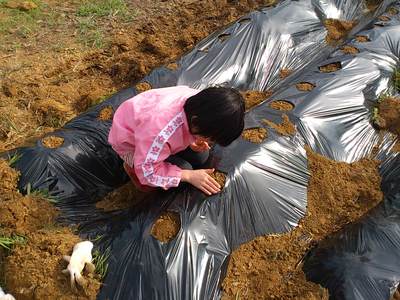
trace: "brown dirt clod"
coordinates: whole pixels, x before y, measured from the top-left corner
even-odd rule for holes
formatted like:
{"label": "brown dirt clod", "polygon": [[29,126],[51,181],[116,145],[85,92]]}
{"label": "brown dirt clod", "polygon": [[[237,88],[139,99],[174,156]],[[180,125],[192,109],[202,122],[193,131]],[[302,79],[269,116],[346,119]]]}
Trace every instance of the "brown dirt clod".
{"label": "brown dirt clod", "polygon": [[282,118],[283,120],[281,124],[276,124],[270,120],[264,119],[263,122],[264,123],[268,126],[275,129],[280,135],[287,136],[292,135],[296,132],[294,124],[292,123],[291,122],[289,118],[286,114],[283,114]]}
{"label": "brown dirt clod", "polygon": [[307,82],[301,82],[296,84],[296,88],[300,91],[309,91],[313,90],[316,86],[314,84]]}
{"label": "brown dirt clod", "polygon": [[138,83],[135,87],[136,89],[139,93],[142,92],[152,89],[152,85],[151,87],[150,83],[146,82],[140,82],[142,83]]}
{"label": "brown dirt clod", "polygon": [[399,10],[398,9],[394,7],[390,7],[387,11],[388,14],[393,16],[398,14],[399,12]]}
{"label": "brown dirt clod", "polygon": [[342,69],[341,63],[339,62],[333,62],[335,63],[330,63],[319,67],[320,72],[327,73],[334,72],[339,70]]}
{"label": "brown dirt clod", "polygon": [[44,147],[54,149],[60,147],[64,142],[64,138],[52,135],[47,135],[49,136],[44,137],[41,141]]}
{"label": "brown dirt clod", "polygon": [[293,70],[285,68],[284,68],[280,70],[279,75],[280,79],[283,79],[289,76],[293,73]]}
{"label": "brown dirt clod", "polygon": [[6,1],[5,6],[6,8],[23,10],[24,11],[29,11],[38,8],[37,4],[31,1],[21,1],[11,0],[7,2]]}
{"label": "brown dirt clod", "polygon": [[181,226],[180,217],[178,213],[170,211],[167,211],[159,216],[159,217],[154,224],[151,230],[151,235],[161,242],[166,243],[170,241],[175,238],[179,231]]}
{"label": "brown dirt clod", "polygon": [[357,23],[356,21],[349,21],[334,19],[328,19],[324,21],[324,24],[328,32],[326,38],[327,43],[332,44],[334,44],[342,40],[347,36],[350,31]]}
{"label": "brown dirt clod", "polygon": [[242,134],[243,139],[244,139],[250,142],[258,144],[262,143],[263,140],[267,138],[267,131],[265,128],[259,127],[257,128],[252,128],[244,130]]}
{"label": "brown dirt clod", "polygon": [[366,36],[362,35],[357,35],[355,38],[357,42],[363,43],[372,41]]}
{"label": "brown dirt clod", "polygon": [[259,104],[271,96],[273,92],[270,90],[268,91],[263,92],[257,91],[249,91],[241,92],[245,102],[245,107],[246,111],[255,106]]}
{"label": "brown dirt clod", "polygon": [[321,299],[328,300],[328,291],[316,284],[307,281],[301,267],[302,258],[315,243],[343,227],[347,223],[355,221],[376,205],[384,198],[380,188],[380,178],[378,170],[379,162],[367,159],[350,164],[330,160],[307,149],[308,160],[311,177],[309,182],[307,215],[296,229],[288,233],[280,235],[270,235],[259,237],[248,243],[241,246],[233,252],[228,268],[227,275],[222,285],[224,293],[222,299],[250,299]]}
{"label": "brown dirt clod", "polygon": [[295,105],[292,103],[288,101],[284,100],[276,100],[271,102],[270,101],[269,107],[275,110],[284,111],[290,111],[294,109]]}
{"label": "brown dirt clod", "polygon": [[98,119],[103,121],[107,121],[112,119],[114,111],[112,106],[106,106],[99,112]]}
{"label": "brown dirt clod", "polygon": [[222,172],[218,171],[214,171],[211,175],[212,178],[217,181],[217,183],[221,186],[221,190],[225,185],[226,179],[226,174]]}
{"label": "brown dirt clod", "polygon": [[388,17],[386,16],[380,16],[379,15],[378,20],[385,22],[392,20]]}
{"label": "brown dirt clod", "polygon": [[359,53],[360,52],[359,49],[353,46],[347,45],[344,46],[340,49],[343,53],[348,54],[352,54],[354,55]]}

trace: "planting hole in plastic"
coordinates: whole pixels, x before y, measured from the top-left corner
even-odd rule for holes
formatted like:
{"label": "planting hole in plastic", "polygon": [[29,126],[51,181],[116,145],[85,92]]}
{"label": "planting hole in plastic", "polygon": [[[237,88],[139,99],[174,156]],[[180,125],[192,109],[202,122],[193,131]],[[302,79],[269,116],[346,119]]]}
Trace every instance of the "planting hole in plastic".
{"label": "planting hole in plastic", "polygon": [[385,24],[380,23],[376,23],[375,22],[374,27],[385,27]]}
{"label": "planting hole in plastic", "polygon": [[387,13],[393,16],[398,14],[399,12],[399,10],[394,7],[390,7],[387,11]]}
{"label": "planting hole in plastic", "polygon": [[200,52],[208,53],[210,48],[208,47],[204,47],[206,48],[198,49],[199,53]]}
{"label": "planting hole in plastic", "polygon": [[166,243],[174,239],[178,233],[180,229],[181,225],[180,217],[178,213],[170,211],[166,211],[160,215],[153,225],[151,231],[151,235],[162,243]]}
{"label": "planting hole in plastic", "polygon": [[379,15],[378,20],[385,22],[387,22],[391,20],[389,17],[385,16],[380,16]]}
{"label": "planting hole in plastic", "polygon": [[309,82],[300,82],[296,84],[296,88],[300,91],[310,91],[314,89],[315,87],[315,85]]}
{"label": "planting hole in plastic", "polygon": [[218,39],[221,41],[219,42],[224,42],[230,38],[231,34],[229,33],[223,33],[225,34],[220,34],[218,37]]}
{"label": "planting hole in plastic", "polygon": [[244,130],[242,134],[242,138],[250,142],[258,144],[262,143],[267,137],[267,131],[265,128],[261,127],[254,127],[256,128],[251,128]]}
{"label": "planting hole in plastic", "polygon": [[292,103],[288,101],[284,100],[276,100],[269,103],[269,107],[275,110],[284,111],[290,111],[294,109],[295,105]]}
{"label": "planting hole in plastic", "polygon": [[361,35],[359,35],[355,37],[356,41],[362,43],[369,42],[371,41],[367,36]]}
{"label": "planting hole in plastic", "polygon": [[41,139],[41,142],[43,146],[47,148],[54,149],[60,147],[64,142],[64,138],[56,136],[50,135]]}
{"label": "planting hole in plastic", "polygon": [[221,190],[225,185],[226,179],[226,174],[222,172],[218,171],[214,171],[211,175],[212,178],[217,181],[217,183],[221,186]]}
{"label": "planting hole in plastic", "polygon": [[341,62],[335,62],[320,66],[319,67],[319,71],[323,73],[329,73],[337,71],[341,69],[342,69],[342,67]]}
{"label": "planting hole in plastic", "polygon": [[170,70],[174,71],[178,69],[178,64],[176,62],[173,62],[169,63],[166,67]]}
{"label": "planting hole in plastic", "polygon": [[241,25],[246,24],[251,22],[251,18],[242,18],[244,19],[241,19],[237,22]]}
{"label": "planting hole in plastic", "polygon": [[353,46],[347,45],[344,46],[340,49],[343,53],[348,54],[358,54],[360,52],[359,49]]}
{"label": "planting hole in plastic", "polygon": [[100,110],[98,117],[99,120],[104,121],[111,120],[113,116],[114,111],[112,106],[107,106]]}
{"label": "planting hole in plastic", "polygon": [[135,88],[139,93],[142,92],[152,89],[152,87],[150,83],[146,82],[142,82],[137,84],[136,84]]}
{"label": "planting hole in plastic", "polygon": [[283,79],[287,77],[292,74],[293,71],[290,69],[284,68],[280,70],[279,75],[280,79]]}

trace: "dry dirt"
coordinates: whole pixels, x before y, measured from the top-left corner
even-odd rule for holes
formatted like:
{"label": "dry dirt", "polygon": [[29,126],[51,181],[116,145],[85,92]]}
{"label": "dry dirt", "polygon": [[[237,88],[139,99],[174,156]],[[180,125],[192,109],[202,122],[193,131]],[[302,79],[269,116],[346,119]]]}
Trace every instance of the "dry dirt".
{"label": "dry dirt", "polygon": [[47,148],[52,148],[52,149],[60,147],[64,142],[64,138],[56,136],[50,135],[47,136],[41,139],[41,141],[43,145]]}
{"label": "dry dirt", "polygon": [[244,139],[250,142],[258,144],[262,143],[263,140],[267,138],[267,131],[265,128],[259,127],[257,128],[252,128],[244,130],[242,134],[243,139]]}
{"label": "dry dirt", "polygon": [[357,23],[358,22],[353,21],[349,21],[334,19],[328,19],[324,21],[324,24],[328,32],[326,38],[327,43],[330,44],[337,44],[338,42],[343,41],[351,30]]}
{"label": "dry dirt", "polygon": [[142,200],[146,193],[140,191],[136,189],[134,185],[130,181],[128,183],[115,190],[111,192],[107,195],[100,201],[96,203],[96,207],[105,211],[121,210],[129,208],[134,206]]}
{"label": "dry dirt", "polygon": [[152,89],[152,87],[150,83],[146,82],[142,82],[137,84],[136,83],[135,87],[138,92],[142,92]]}
{"label": "dry dirt", "polygon": [[112,119],[113,117],[114,112],[112,106],[108,106],[104,108],[103,108],[99,113],[98,119],[103,121],[107,121]]}
{"label": "dry dirt", "polygon": [[367,36],[361,35],[357,35],[355,38],[357,42],[363,43],[365,42],[369,42],[370,40]]}
{"label": "dry dirt", "polygon": [[153,226],[151,232],[152,236],[158,240],[164,243],[168,242],[175,238],[179,231],[181,226],[180,217],[178,213],[170,211],[167,211],[162,214],[156,221]]}
{"label": "dry dirt", "polygon": [[89,284],[84,292],[77,296],[72,293],[68,277],[62,274],[61,270],[65,268],[66,264],[62,259],[63,255],[70,254],[75,243],[80,241],[79,237],[72,232],[70,228],[63,228],[55,226],[55,220],[58,215],[56,208],[47,200],[37,195],[23,196],[16,189],[19,173],[10,167],[6,161],[0,159],[0,237],[11,237],[17,235],[25,237],[26,243],[16,243],[10,252],[4,252],[4,249],[0,248],[0,281],[6,283],[5,288],[18,299],[24,300],[39,299],[95,299],[101,283],[98,278],[89,277]]}
{"label": "dry dirt", "polygon": [[280,79],[284,79],[289,76],[293,73],[293,70],[289,69],[288,69],[284,68],[286,69],[281,69],[279,75]]}
{"label": "dry dirt", "polygon": [[326,73],[334,72],[339,70],[342,69],[341,63],[339,62],[333,62],[335,63],[330,63],[326,65],[320,66],[319,69],[321,72]]}
{"label": "dry dirt", "polygon": [[293,110],[295,106],[291,102],[284,100],[275,100],[269,104],[269,107],[275,110],[284,111],[289,111]]}
{"label": "dry dirt", "polygon": [[282,117],[283,121],[281,122],[283,123],[277,124],[269,120],[265,119],[263,121],[266,125],[274,129],[281,135],[286,136],[293,135],[296,131],[294,124],[292,123],[291,122],[289,118],[286,114],[283,114]]}
{"label": "dry dirt", "polygon": [[226,174],[222,172],[218,171],[214,171],[211,175],[212,178],[217,181],[217,182],[221,187],[221,191],[224,188],[226,180]]}
{"label": "dry dirt", "polygon": [[392,150],[394,152],[400,152],[400,98],[386,98],[378,103],[378,116],[376,120],[374,120],[374,125],[378,127],[379,129],[383,130],[387,130],[391,132],[396,135],[397,135],[398,141]]}
{"label": "dry dirt", "polygon": [[301,82],[296,84],[296,88],[300,91],[310,91],[314,89],[315,87],[315,85],[311,83],[307,82]]}
{"label": "dry dirt", "polygon": [[346,54],[352,54],[354,55],[359,53],[360,52],[359,49],[353,46],[347,45],[346,45],[341,48],[341,51]]}
{"label": "dry dirt", "polygon": [[259,91],[245,91],[241,93],[245,101],[245,108],[247,112],[250,108],[251,108],[259,104],[270,97],[271,96],[273,92],[271,91],[267,91],[263,92]]}
{"label": "dry dirt", "polygon": [[318,241],[338,230],[346,224],[355,221],[379,203],[383,197],[380,187],[381,179],[378,172],[379,162],[367,159],[350,164],[332,161],[307,149],[309,168],[311,175],[308,191],[308,202],[307,215],[296,229],[286,234],[259,237],[234,251],[228,268],[228,273],[223,283],[224,299],[328,299],[327,291],[316,284],[307,281],[301,267],[301,262],[308,249]]}

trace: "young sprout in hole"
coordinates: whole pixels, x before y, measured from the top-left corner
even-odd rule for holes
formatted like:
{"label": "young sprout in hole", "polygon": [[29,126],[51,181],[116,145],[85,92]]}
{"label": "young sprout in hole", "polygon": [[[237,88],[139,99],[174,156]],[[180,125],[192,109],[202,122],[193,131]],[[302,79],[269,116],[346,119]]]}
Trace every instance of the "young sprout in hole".
{"label": "young sprout in hole", "polygon": [[106,276],[108,268],[108,262],[107,262],[109,258],[111,253],[110,248],[108,248],[102,253],[98,250],[94,251],[93,256],[93,264],[96,266],[95,271],[100,277],[102,279]]}
{"label": "young sprout in hole", "polygon": [[25,237],[21,235],[14,235],[10,237],[1,237],[0,235],[0,247],[1,247],[7,250],[11,250],[12,247],[17,244],[22,244],[26,243],[26,237]]}
{"label": "young sprout in hole", "polygon": [[54,196],[50,195],[50,194],[49,190],[45,189],[41,190],[32,190],[32,188],[31,183],[28,183],[26,187],[27,194],[28,196],[37,197],[45,200],[49,202],[54,204],[58,202],[58,201]]}
{"label": "young sprout in hole", "polygon": [[22,157],[22,154],[21,154],[17,152],[17,154],[16,152],[13,156],[9,157],[8,162],[10,167],[13,167],[18,160]]}

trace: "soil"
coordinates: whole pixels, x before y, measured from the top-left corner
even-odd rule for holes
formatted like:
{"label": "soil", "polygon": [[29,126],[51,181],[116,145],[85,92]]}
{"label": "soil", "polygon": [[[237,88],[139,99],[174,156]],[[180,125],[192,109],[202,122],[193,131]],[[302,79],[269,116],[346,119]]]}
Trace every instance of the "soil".
{"label": "soil", "polygon": [[179,214],[174,212],[168,211],[161,215],[156,221],[153,226],[151,232],[152,236],[161,242],[166,243],[170,241],[175,238],[179,231],[181,226],[180,218]]}
{"label": "soil", "polygon": [[283,117],[283,120],[281,124],[276,124],[273,122],[269,120],[264,119],[263,122],[268,126],[276,130],[280,135],[287,136],[295,134],[296,130],[294,124],[292,123],[291,122],[289,118],[286,114],[283,114],[282,119]]}
{"label": "soil", "polygon": [[113,110],[112,106],[107,106],[103,108],[99,113],[98,119],[103,121],[107,121],[112,119],[113,117],[114,110]]}
{"label": "soil", "polygon": [[361,43],[370,42],[370,40],[367,36],[359,35],[355,37],[356,41]]}
{"label": "soil", "polygon": [[319,70],[324,73],[328,73],[337,71],[341,69],[342,69],[341,63],[339,62],[336,62],[332,63],[325,65],[319,67]]}
{"label": "soil", "polygon": [[259,144],[263,142],[263,140],[267,138],[267,130],[264,128],[258,127],[260,128],[253,128],[244,130],[242,134],[243,139],[253,143]]}
{"label": "soil", "polygon": [[356,21],[349,21],[334,19],[328,19],[324,21],[324,24],[328,32],[326,38],[327,43],[330,44],[336,44],[346,38],[348,34],[351,30],[357,23]]}
{"label": "soil", "polygon": [[247,112],[250,108],[251,108],[259,104],[270,97],[271,96],[273,92],[271,91],[259,92],[261,91],[246,91],[241,93],[245,101],[245,108]]}
{"label": "soil", "polygon": [[217,182],[221,187],[221,191],[224,186],[225,186],[226,180],[226,174],[222,172],[218,171],[214,171],[211,175],[212,178],[217,181]]}
{"label": "soil", "polygon": [[293,73],[293,70],[287,69],[281,69],[279,75],[280,79],[283,79],[289,76]]}
{"label": "soil", "polygon": [[385,22],[392,20],[388,17],[386,16],[380,16],[379,15],[378,20]]}
{"label": "soil", "polygon": [[381,129],[387,130],[395,134],[400,138],[400,98],[385,98],[383,101],[379,102],[378,107],[379,116],[375,124]]}
{"label": "soil", "polygon": [[33,10],[34,9],[38,8],[38,7],[34,2],[28,1],[16,1],[12,0],[5,3],[5,7],[13,9],[19,9],[25,11]]}
{"label": "soil", "polygon": [[399,289],[397,290],[396,291],[391,299],[392,300],[400,300],[400,293]]}
{"label": "soil", "polygon": [[152,87],[150,83],[146,82],[142,82],[135,85],[135,87],[138,92],[142,92],[152,89]]}
{"label": "soil", "polygon": [[316,86],[314,84],[307,82],[301,82],[296,84],[296,88],[300,91],[309,91],[313,90]]}
{"label": "soil", "polygon": [[50,135],[45,137],[41,139],[41,141],[44,147],[45,146],[47,148],[57,148],[61,146],[64,142],[64,138],[56,136]]}
{"label": "soil", "polygon": [[63,259],[63,255],[70,255],[75,244],[80,241],[79,237],[74,234],[67,228],[39,230],[30,234],[28,242],[24,245],[17,245],[13,250],[11,256],[7,257],[5,264],[5,280],[9,291],[18,299],[24,300],[39,299],[95,299],[100,286],[99,278],[94,278],[94,274],[87,274],[83,276],[87,279],[87,287],[76,296],[71,289],[69,275],[62,274],[62,270],[66,268],[67,264]]}
{"label": "soil", "polygon": [[354,55],[359,53],[360,52],[359,49],[353,46],[347,45],[346,45],[341,48],[341,51],[346,54],[352,54]]}
{"label": "soil", "polygon": [[134,206],[142,200],[146,193],[140,191],[136,189],[134,185],[130,181],[128,183],[117,189],[111,192],[107,195],[100,201],[96,203],[96,207],[105,211],[123,210]]}
{"label": "soil", "polygon": [[295,106],[291,102],[284,100],[275,100],[269,104],[270,108],[275,109],[273,110],[285,111],[289,111],[293,110]]}
{"label": "soil", "polygon": [[328,299],[328,292],[318,285],[307,281],[301,267],[302,260],[309,249],[317,242],[336,231],[346,224],[355,221],[379,203],[384,198],[380,188],[381,179],[379,175],[377,161],[366,159],[350,164],[332,161],[307,149],[309,168],[311,175],[309,183],[307,216],[302,220],[297,228],[287,234],[263,236],[241,246],[233,252],[228,268],[228,273],[223,283],[224,299]]}
{"label": "soil", "polygon": [[394,16],[398,14],[399,12],[399,10],[394,7],[390,7],[389,9],[388,7],[387,13],[390,15]]}

